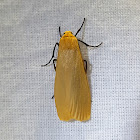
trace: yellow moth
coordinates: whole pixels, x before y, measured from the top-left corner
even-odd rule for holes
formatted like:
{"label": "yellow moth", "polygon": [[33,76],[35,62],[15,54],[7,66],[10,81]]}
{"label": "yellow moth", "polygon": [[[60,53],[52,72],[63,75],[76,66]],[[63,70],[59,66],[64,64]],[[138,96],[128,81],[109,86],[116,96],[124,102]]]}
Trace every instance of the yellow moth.
{"label": "yellow moth", "polygon": [[[75,35],[73,35],[71,31],[65,31],[62,37],[60,27],[59,28],[60,39],[59,43],[56,43],[54,48],[52,57],[48,63],[41,66],[45,66],[47,65],[51,62],[52,58],[53,60],[54,67],[56,71],[55,82],[54,91],[54,95],[52,98],[54,97],[57,110],[57,113],[60,120],[67,121],[72,120],[85,121],[90,119],[91,111],[91,95],[86,73],[87,67],[87,61],[82,59],[82,57],[79,46],[78,41],[82,42],[83,43],[87,46],[93,47],[97,47],[103,43],[101,43],[97,46],[91,46],[80,40],[76,38],[76,36],[79,32],[84,24],[85,18],[81,26]],[[57,59],[53,59],[54,55],[55,49],[58,44],[58,55]],[[84,62],[86,62],[86,68],[84,68]],[[57,61],[56,66],[55,65],[55,61]]]}

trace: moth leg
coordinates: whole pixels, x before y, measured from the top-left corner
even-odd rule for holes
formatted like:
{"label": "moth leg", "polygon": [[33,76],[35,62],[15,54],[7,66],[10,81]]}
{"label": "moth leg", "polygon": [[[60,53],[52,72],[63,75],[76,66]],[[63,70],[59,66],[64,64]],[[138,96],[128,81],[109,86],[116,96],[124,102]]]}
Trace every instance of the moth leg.
{"label": "moth leg", "polygon": [[56,68],[55,63],[57,60],[58,59],[53,59],[53,63],[55,71],[56,71]]}
{"label": "moth leg", "polygon": [[95,46],[89,45],[86,43],[78,39],[78,41],[82,42],[84,44],[88,47],[98,47],[103,43],[102,41],[99,45]]}
{"label": "moth leg", "polygon": [[84,60],[86,66],[85,67],[85,71],[87,74],[87,62],[88,61]]}
{"label": "moth leg", "polygon": [[54,97],[54,95],[53,95],[51,99],[55,98]]}
{"label": "moth leg", "polygon": [[55,49],[58,44],[59,47],[59,43],[56,43],[54,47],[52,57],[47,64],[43,65],[40,66],[42,67],[47,66],[51,61],[53,59],[55,51]]}

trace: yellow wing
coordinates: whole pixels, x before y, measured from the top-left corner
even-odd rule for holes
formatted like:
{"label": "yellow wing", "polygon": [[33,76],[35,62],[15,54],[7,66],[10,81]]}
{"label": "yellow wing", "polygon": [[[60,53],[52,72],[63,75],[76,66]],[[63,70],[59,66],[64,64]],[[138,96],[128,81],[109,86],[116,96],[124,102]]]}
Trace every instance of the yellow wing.
{"label": "yellow wing", "polygon": [[80,51],[77,39],[73,36],[74,37],[69,37],[61,38],[59,44],[59,48],[57,61],[56,70],[55,85],[54,92],[55,102],[57,110],[58,115],[60,119],[60,120],[67,121],[73,119],[81,121],[85,121],[90,119],[91,109],[91,98],[90,91],[84,67],[84,65]]}

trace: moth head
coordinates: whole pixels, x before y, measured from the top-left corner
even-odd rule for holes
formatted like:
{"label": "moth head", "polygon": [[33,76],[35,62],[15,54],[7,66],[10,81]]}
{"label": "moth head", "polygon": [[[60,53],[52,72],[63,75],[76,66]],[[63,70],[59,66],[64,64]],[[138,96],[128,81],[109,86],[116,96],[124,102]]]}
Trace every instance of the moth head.
{"label": "moth head", "polygon": [[70,31],[66,31],[63,33],[63,37],[73,37],[74,36],[72,32]]}

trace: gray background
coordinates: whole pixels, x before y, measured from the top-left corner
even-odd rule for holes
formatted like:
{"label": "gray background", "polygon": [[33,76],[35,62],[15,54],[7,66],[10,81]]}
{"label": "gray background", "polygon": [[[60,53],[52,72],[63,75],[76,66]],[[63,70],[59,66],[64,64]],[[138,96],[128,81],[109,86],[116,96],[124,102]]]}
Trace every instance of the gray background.
{"label": "gray background", "polygon": [[[140,140],[140,0],[52,0],[1,0],[0,3],[0,140],[94,140]],[[82,22],[84,17],[86,18],[86,23],[83,30],[76,36],[89,44],[96,45],[103,41],[103,45],[98,48],[86,48],[84,44],[79,43],[83,57],[88,61],[88,76],[92,97],[92,103],[91,120],[87,122],[64,122],[59,120],[55,106],[55,102],[51,98],[54,93],[54,84],[55,72],[52,64],[42,69],[41,65],[47,63],[51,57],[54,44],[59,41],[58,27],[61,26],[63,32],[70,29],[75,34]]]}

